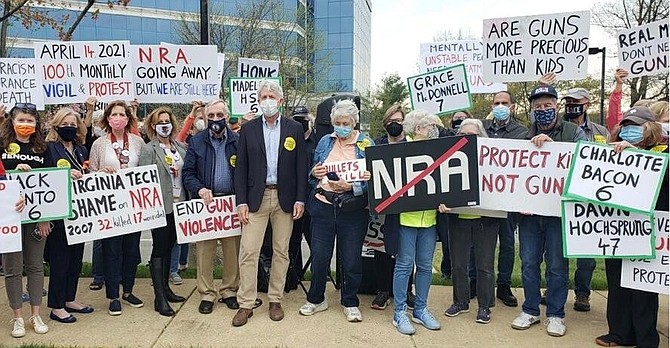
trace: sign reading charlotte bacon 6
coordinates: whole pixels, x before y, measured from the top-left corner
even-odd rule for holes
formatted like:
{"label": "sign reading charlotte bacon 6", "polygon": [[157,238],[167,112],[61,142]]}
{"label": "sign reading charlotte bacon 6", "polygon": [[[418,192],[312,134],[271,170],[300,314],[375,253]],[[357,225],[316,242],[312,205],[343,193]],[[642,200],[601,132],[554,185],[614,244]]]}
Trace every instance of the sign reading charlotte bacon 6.
{"label": "sign reading charlotte bacon 6", "polygon": [[69,168],[46,168],[33,170],[27,172],[17,171],[8,171],[8,178],[12,180],[16,180],[20,183],[26,202],[26,206],[22,215],[22,223],[31,223],[45,221],[58,220],[70,217],[72,209],[71,200],[71,177]]}
{"label": "sign reading charlotte bacon 6", "polygon": [[22,250],[22,241],[21,214],[15,210],[15,205],[20,196],[20,191],[21,187],[19,181],[8,181],[4,180],[0,182],[0,209],[3,213],[0,216],[0,254],[5,253],[17,252]]}
{"label": "sign reading charlotte bacon 6", "polygon": [[655,211],[654,215],[655,237],[655,258],[651,259],[647,259],[639,258],[622,260],[621,273],[621,286],[628,288],[668,295],[670,290],[670,214],[666,211]]}
{"label": "sign reading charlotte bacon 6", "polygon": [[203,200],[199,199],[174,203],[174,214],[175,224],[177,231],[177,240],[179,244],[190,243],[199,241],[223,238],[241,235],[241,226],[236,207],[234,195],[220,197],[215,197],[209,205],[205,205]]}
{"label": "sign reading charlotte bacon 6", "polygon": [[73,217],[65,221],[66,236],[69,245],[121,235],[166,226],[166,214],[164,208],[159,178],[156,165],[150,165],[119,170],[115,174],[98,173],[86,175],[80,179],[73,181],[72,199],[73,209]]}

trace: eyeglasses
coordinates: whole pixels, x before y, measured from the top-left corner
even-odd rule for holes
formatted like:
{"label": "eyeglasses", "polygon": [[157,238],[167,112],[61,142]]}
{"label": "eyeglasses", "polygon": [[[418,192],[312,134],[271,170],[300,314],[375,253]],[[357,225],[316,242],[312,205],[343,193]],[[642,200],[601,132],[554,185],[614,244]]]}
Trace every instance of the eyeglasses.
{"label": "eyeglasses", "polygon": [[37,110],[36,105],[31,103],[15,103],[14,107],[16,108],[23,109],[33,110]]}

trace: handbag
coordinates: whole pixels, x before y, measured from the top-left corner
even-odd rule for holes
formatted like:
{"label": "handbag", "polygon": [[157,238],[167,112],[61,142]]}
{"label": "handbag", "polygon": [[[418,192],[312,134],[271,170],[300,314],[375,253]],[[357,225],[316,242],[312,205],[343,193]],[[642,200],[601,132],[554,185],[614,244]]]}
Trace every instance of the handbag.
{"label": "handbag", "polygon": [[323,190],[323,188],[317,188],[316,193],[320,194],[325,197],[327,201],[331,203],[339,210],[343,212],[349,212],[359,210],[366,208],[368,204],[367,192],[360,196],[356,196],[350,191],[342,193],[337,193]]}

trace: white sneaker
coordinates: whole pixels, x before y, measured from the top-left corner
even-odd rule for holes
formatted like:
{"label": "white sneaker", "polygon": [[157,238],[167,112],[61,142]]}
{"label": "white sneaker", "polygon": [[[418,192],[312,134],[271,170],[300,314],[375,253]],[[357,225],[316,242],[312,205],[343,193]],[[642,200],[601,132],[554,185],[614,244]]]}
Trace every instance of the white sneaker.
{"label": "white sneaker", "polygon": [[44,334],[48,332],[49,331],[49,327],[44,323],[40,316],[33,316],[29,318],[29,322],[34,329],[36,333],[40,334]]}
{"label": "white sneaker", "polygon": [[513,320],[511,324],[512,328],[520,330],[524,330],[530,328],[531,326],[540,322],[540,318],[538,316],[534,316],[523,312]]}
{"label": "white sneaker", "polygon": [[15,338],[19,338],[25,336],[26,333],[24,319],[22,318],[15,318],[10,321],[10,324],[14,325],[13,326],[11,336]]}
{"label": "white sneaker", "polygon": [[326,300],[324,300],[324,301],[318,304],[314,304],[309,302],[307,302],[299,309],[299,313],[305,316],[310,316],[318,312],[320,312],[324,311],[328,309],[328,304]]}
{"label": "white sneaker", "polygon": [[358,322],[362,321],[362,315],[358,307],[344,307],[344,312],[347,318],[347,321],[352,322]]}
{"label": "white sneaker", "polygon": [[556,337],[560,337],[565,335],[567,328],[565,322],[563,318],[555,317],[550,317],[545,321],[546,329],[548,335]]}

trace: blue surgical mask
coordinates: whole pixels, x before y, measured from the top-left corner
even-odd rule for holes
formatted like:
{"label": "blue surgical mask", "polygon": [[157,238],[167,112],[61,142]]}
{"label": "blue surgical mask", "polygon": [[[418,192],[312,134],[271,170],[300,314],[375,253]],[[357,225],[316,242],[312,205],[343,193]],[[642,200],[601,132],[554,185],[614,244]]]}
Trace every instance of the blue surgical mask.
{"label": "blue surgical mask", "polygon": [[342,138],[347,138],[352,132],[352,128],[348,126],[334,126],[334,131],[337,137]]}
{"label": "blue surgical mask", "polygon": [[636,144],[640,143],[643,139],[643,127],[638,125],[628,125],[623,127],[622,126],[619,136],[622,140],[626,141],[631,144]]}
{"label": "blue surgical mask", "polygon": [[547,126],[549,125],[555,120],[556,116],[556,109],[552,108],[548,109],[542,110],[534,110],[533,113],[534,118],[536,123],[541,126]]}
{"label": "blue surgical mask", "polygon": [[510,114],[510,110],[507,106],[500,104],[502,105],[497,105],[492,109],[492,113],[494,118],[499,121],[503,121],[509,118]]}

